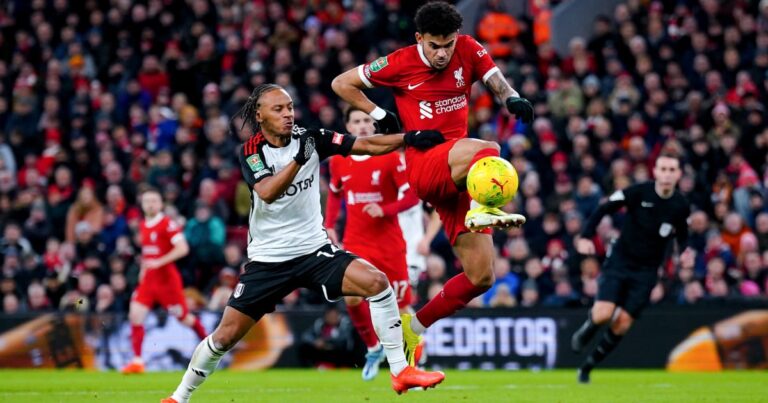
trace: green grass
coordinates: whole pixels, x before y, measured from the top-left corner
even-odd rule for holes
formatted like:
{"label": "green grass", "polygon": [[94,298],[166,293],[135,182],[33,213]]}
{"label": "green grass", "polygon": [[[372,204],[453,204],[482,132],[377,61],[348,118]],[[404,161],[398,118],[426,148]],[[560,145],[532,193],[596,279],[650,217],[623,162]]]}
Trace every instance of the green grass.
{"label": "green grass", "polygon": [[[534,372],[524,371],[448,371],[446,381],[435,389],[424,391],[411,391],[399,397],[390,389],[387,370],[383,367],[379,376],[374,382],[362,382],[358,370],[317,371],[313,370],[273,370],[257,372],[239,372],[221,371],[212,376],[194,395],[193,402],[312,402],[331,403],[354,402],[483,402],[730,402],[765,402],[768,395],[768,372],[736,372],[683,374],[658,371],[616,370],[594,370],[591,385],[575,384],[575,371],[569,370]],[[113,372],[18,370],[1,370],[0,375],[0,402],[156,402],[170,394],[181,378],[181,372],[126,376]]]}

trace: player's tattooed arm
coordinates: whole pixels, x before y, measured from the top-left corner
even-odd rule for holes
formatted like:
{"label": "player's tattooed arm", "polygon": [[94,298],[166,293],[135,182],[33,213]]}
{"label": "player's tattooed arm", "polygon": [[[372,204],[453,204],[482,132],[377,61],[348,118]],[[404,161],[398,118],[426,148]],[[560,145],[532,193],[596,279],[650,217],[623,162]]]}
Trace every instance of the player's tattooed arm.
{"label": "player's tattooed arm", "polygon": [[500,71],[495,71],[485,82],[486,87],[494,93],[498,99],[503,101],[510,97],[519,97],[519,94],[514,90]]}

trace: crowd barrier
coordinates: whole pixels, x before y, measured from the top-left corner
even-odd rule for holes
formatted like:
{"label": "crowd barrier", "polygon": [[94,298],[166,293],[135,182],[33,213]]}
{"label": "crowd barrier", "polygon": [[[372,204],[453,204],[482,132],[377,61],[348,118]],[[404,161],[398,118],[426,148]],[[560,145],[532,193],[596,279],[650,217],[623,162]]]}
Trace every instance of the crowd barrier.
{"label": "crowd barrier", "polygon": [[[768,305],[763,303],[683,307],[652,307],[644,313],[617,349],[604,363],[604,367],[625,368],[665,368],[675,371],[768,368]],[[437,368],[478,369],[535,369],[572,368],[578,366],[584,357],[570,352],[570,336],[586,318],[586,309],[515,308],[511,309],[468,309],[434,324],[425,334],[428,365]],[[104,370],[118,369],[131,359],[130,328],[125,314],[48,313],[50,314],[0,316],[0,368],[58,368],[75,367]],[[221,366],[241,370],[301,366],[298,345],[299,337],[323,312],[315,310],[296,310],[266,315],[224,360]],[[144,356],[148,370],[177,370],[185,367],[198,341],[192,331],[171,317],[159,312],[150,315],[146,323]],[[201,318],[207,329],[212,330],[220,318],[220,313],[202,311]]]}

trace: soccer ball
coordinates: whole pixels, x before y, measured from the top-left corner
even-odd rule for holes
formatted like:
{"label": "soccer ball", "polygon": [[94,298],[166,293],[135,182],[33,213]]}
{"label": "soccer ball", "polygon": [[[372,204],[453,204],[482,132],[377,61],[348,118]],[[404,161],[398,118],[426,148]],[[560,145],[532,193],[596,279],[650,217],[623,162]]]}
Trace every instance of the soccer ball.
{"label": "soccer ball", "polygon": [[510,162],[498,157],[484,157],[476,162],[470,169],[467,178],[467,188],[472,199],[483,205],[490,207],[497,208],[505,205],[511,201],[517,193],[518,185],[518,176],[516,171]]}

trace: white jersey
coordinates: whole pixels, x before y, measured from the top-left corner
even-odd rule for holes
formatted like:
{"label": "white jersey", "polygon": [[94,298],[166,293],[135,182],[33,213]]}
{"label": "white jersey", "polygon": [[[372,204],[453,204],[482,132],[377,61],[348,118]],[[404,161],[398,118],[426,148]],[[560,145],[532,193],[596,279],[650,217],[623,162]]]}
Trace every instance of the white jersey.
{"label": "white jersey", "polygon": [[249,215],[249,231],[247,253],[249,261],[268,262],[282,262],[311,253],[330,242],[324,229],[320,203],[319,170],[320,162],[329,156],[337,154],[348,155],[354,141],[354,137],[323,129],[313,130],[316,144],[316,150],[307,162],[299,171],[285,192],[270,204],[261,199],[253,188],[256,183],[283,170],[295,157],[299,149],[299,142],[295,138],[306,129],[294,125],[294,140],[284,147],[276,147],[269,144],[261,133],[254,134],[242,147],[239,155],[242,174],[251,189],[251,207]]}

